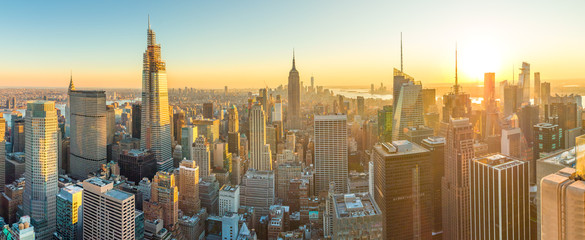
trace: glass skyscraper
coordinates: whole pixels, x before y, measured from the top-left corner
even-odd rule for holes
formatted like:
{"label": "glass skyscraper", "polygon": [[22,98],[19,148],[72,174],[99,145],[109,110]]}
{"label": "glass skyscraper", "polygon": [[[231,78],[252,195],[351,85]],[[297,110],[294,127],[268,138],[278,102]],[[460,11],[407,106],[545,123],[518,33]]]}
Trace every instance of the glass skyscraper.
{"label": "glass skyscraper", "polygon": [[169,110],[166,71],[166,64],[161,58],[161,48],[160,44],[156,44],[156,36],[149,24],[147,41],[148,45],[143,57],[143,82],[142,89],[141,148],[151,149],[158,162],[163,162],[172,158],[171,148],[171,130]]}

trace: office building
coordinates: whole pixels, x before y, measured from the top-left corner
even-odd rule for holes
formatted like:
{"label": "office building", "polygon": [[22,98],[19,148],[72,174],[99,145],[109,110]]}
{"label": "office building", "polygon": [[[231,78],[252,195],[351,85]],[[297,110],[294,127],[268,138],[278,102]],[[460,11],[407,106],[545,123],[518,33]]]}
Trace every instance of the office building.
{"label": "office building", "polygon": [[315,191],[318,193],[322,191],[328,191],[329,183],[335,181],[336,193],[344,193],[347,189],[348,163],[347,125],[347,115],[322,115],[314,117],[314,138],[315,146],[314,150],[315,168],[316,173],[315,178]]}
{"label": "office building", "polygon": [[58,239],[79,240],[83,239],[83,206],[82,202],[83,196],[83,188],[75,185],[71,185],[61,189],[57,197],[57,219],[56,224],[57,226],[55,234],[58,238]]}
{"label": "office building", "polygon": [[6,147],[5,134],[6,122],[2,115],[0,115],[0,189],[1,187],[0,192],[4,192],[4,187],[6,184],[5,180],[6,178],[5,174],[6,172],[6,152],[5,145]]}
{"label": "office building", "polygon": [[166,64],[161,58],[161,45],[156,43],[156,34],[151,28],[149,23],[147,34],[147,48],[143,56],[142,89],[141,130],[141,149],[150,149],[154,154],[157,162],[163,162],[172,159],[171,123],[169,109],[167,83]]}
{"label": "office building", "polygon": [[393,112],[393,106],[387,105],[382,109],[378,111],[378,137],[379,141],[387,142],[392,140]]}
{"label": "office building", "polygon": [[523,61],[521,69],[520,67],[521,72],[519,73],[518,86],[522,88],[522,103],[525,103],[530,104],[530,93],[531,95],[530,86],[530,64],[526,62],[524,62]]}
{"label": "office building", "polygon": [[240,205],[250,207],[254,207],[256,211],[260,216],[268,214],[269,206],[275,203],[275,181],[273,171],[258,171],[250,168],[243,177],[240,187]]}
{"label": "office building", "polygon": [[433,129],[423,125],[420,126],[410,127],[409,126],[406,130],[404,134],[405,140],[406,140],[410,142],[415,143],[420,145],[424,139],[426,139],[434,135],[434,131]]}
{"label": "office building", "polygon": [[348,186],[347,193],[360,193],[369,192],[370,190],[369,186],[370,180],[369,174],[364,172],[358,172],[352,171],[349,173],[348,180]]}
{"label": "office building", "polygon": [[266,140],[266,122],[265,113],[261,104],[254,104],[250,112],[249,122],[250,126],[249,128],[250,132],[250,167],[259,170],[265,170],[269,171],[272,170],[272,163],[271,154],[266,154],[265,150]]}
{"label": "office building", "polygon": [[140,139],[141,135],[141,123],[142,123],[141,119],[142,115],[141,111],[142,107],[141,103],[133,103],[132,106],[132,128],[131,126],[132,134],[132,138],[139,139]]}
{"label": "office building", "polygon": [[182,151],[182,159],[187,159],[191,160],[195,156],[192,156],[193,150],[193,146],[198,135],[197,128],[192,125],[187,125],[181,129],[181,138],[180,143]]}
{"label": "office building", "polygon": [[474,158],[473,143],[473,129],[471,124],[467,118],[461,118],[459,119],[451,119],[446,129],[445,160],[444,176],[442,180],[443,224],[443,239],[458,239],[462,240],[471,238],[470,227],[469,171],[470,160]]}
{"label": "office building", "polygon": [[540,72],[535,72],[534,75],[534,104],[536,105],[540,105],[541,103],[541,96],[540,98],[541,91]]}
{"label": "office building", "polygon": [[522,159],[522,139],[523,135],[521,129],[517,127],[511,127],[506,129],[502,129],[501,142],[501,152],[502,154],[516,158]]}
{"label": "office building", "polygon": [[179,209],[181,209],[184,214],[191,216],[199,211],[201,205],[199,197],[199,168],[195,161],[189,160],[184,160],[180,162],[179,173],[179,186],[178,190],[180,194],[179,195]]}
{"label": "office building", "polygon": [[204,136],[199,136],[195,141],[193,148],[193,159],[196,163],[199,168],[199,173],[201,178],[204,178],[210,175],[211,171],[211,155],[209,145],[206,140]]}
{"label": "office building", "polygon": [[146,177],[150,179],[156,174],[157,168],[156,160],[154,154],[145,150],[130,149],[132,150],[126,150],[121,154],[118,162],[120,169],[120,175],[127,177],[131,181],[137,183],[142,179]]}
{"label": "office building", "polygon": [[237,213],[240,206],[240,189],[238,185],[229,185],[225,184],[219,191],[219,216],[223,216],[228,213]]}
{"label": "office building", "polygon": [[[173,231],[177,228],[179,204],[179,194],[174,174],[169,172],[159,172],[154,177],[151,184],[151,193],[150,200],[144,203],[145,218],[148,220],[162,219],[165,227],[168,231]],[[154,212],[151,210],[156,210],[161,208],[160,212]]]}
{"label": "office building", "polygon": [[12,117],[11,137],[10,141],[12,144],[12,152],[24,152],[25,144],[25,129],[24,131],[25,121],[21,117],[17,119],[14,119],[14,114]]}
{"label": "office building", "polygon": [[275,173],[276,177],[276,196],[281,199],[288,200],[289,188],[289,181],[292,179],[300,179],[302,174],[302,167],[300,163],[291,161],[286,163],[279,163]]}
{"label": "office building", "polygon": [[17,214],[18,206],[23,204],[22,203],[25,184],[25,178],[20,178],[10,184],[5,185],[3,188],[4,191],[0,194],[0,217],[4,218],[7,223],[12,223],[16,222],[17,218]]}
{"label": "office building", "polygon": [[202,179],[199,185],[199,194],[201,202],[201,208],[206,208],[208,213],[214,215],[218,215],[219,188],[220,190],[219,183],[215,177],[215,175],[211,175],[206,177],[202,177]]}
{"label": "office building", "polygon": [[35,226],[36,236],[41,239],[47,239],[55,232],[56,210],[56,196],[59,190],[58,187],[58,129],[57,114],[55,108],[55,103],[51,101],[32,101],[27,103],[27,108],[25,121],[26,139],[25,155],[26,161],[25,180],[25,189],[23,197],[23,214],[31,217],[32,224]]}
{"label": "office building", "polygon": [[197,126],[197,134],[201,136],[201,135],[205,136],[208,142],[213,143],[217,142],[219,140],[220,134],[219,128],[220,128],[219,120],[217,119],[194,119],[193,121],[192,119],[193,125]]}
{"label": "office building", "polygon": [[445,143],[445,138],[441,137],[434,136],[423,140],[421,146],[422,146],[431,152],[430,158],[432,162],[431,164],[432,172],[432,208],[433,216],[432,233],[433,239],[442,239],[443,232],[442,219],[442,189],[441,182],[444,175]]}
{"label": "office building", "polygon": [[302,129],[301,107],[301,103],[300,98],[301,93],[300,80],[299,73],[296,68],[294,50],[293,52],[293,57],[292,68],[289,73],[288,82],[288,103],[286,124],[288,129]]}
{"label": "office building", "polygon": [[145,226],[144,212],[139,210],[136,210],[135,213],[135,239],[144,239],[145,228],[144,224]]}
{"label": "office building", "polygon": [[585,238],[585,225],[582,223],[585,218],[585,200],[585,183],[583,180],[585,177],[585,141],[584,136],[577,137],[576,156],[576,168],[565,168],[558,171],[543,178],[540,183],[540,212],[541,239],[554,239],[558,240],[569,239],[581,239]]}
{"label": "office building", "polygon": [[357,99],[357,114],[361,116],[364,116],[365,103],[364,98],[363,96],[358,96]]}
{"label": "office building", "polygon": [[549,82],[542,82],[540,88],[540,105],[543,106],[550,104],[551,90],[551,86]]}
{"label": "office building", "polygon": [[207,103],[203,103],[203,111],[202,113],[204,118],[209,119],[213,119],[214,117],[213,102],[205,102]]}
{"label": "office building", "polygon": [[436,107],[436,89],[430,88],[425,88],[421,90],[423,105],[424,114],[425,113],[435,112],[437,110]]}
{"label": "office building", "polygon": [[222,230],[221,235],[221,239],[224,240],[236,240],[238,235],[239,225],[239,215],[236,213],[229,212],[224,215],[221,215],[221,228]]}
{"label": "office building", "polygon": [[492,154],[471,160],[470,173],[471,239],[532,239],[530,233],[530,208],[529,171],[528,162],[526,162],[500,154]]}
{"label": "office building", "polygon": [[90,172],[97,171],[101,165],[107,163],[107,151],[106,147],[107,143],[106,102],[106,96],[105,91],[85,91],[70,89],[69,91],[71,123],[70,134],[70,174],[80,179],[85,179]]}
{"label": "office building", "polygon": [[[184,111],[180,110],[178,112],[173,114],[173,119],[172,117],[173,123],[172,122],[173,133],[174,139],[172,140],[176,143],[178,143],[182,144],[182,140],[183,138],[182,133],[184,126],[185,128],[186,120],[186,116]],[[188,125],[191,123],[187,123]]]}
{"label": "office building", "polygon": [[134,195],[114,188],[114,183],[109,181],[98,178],[91,178],[83,181],[83,239],[134,239],[135,235],[135,202]]}
{"label": "office building", "polygon": [[505,87],[504,86],[504,91],[503,104],[502,104],[504,107],[503,111],[504,117],[510,116],[511,115],[517,112],[517,111],[520,107],[522,103],[522,94],[523,88],[517,85],[509,85]]}
{"label": "office building", "polygon": [[23,240],[33,240],[37,239],[38,234],[35,234],[35,227],[31,224],[31,220],[30,216],[21,216],[19,222],[13,223],[11,229],[7,224],[0,232],[0,238],[4,239]]}
{"label": "office building", "polygon": [[[384,223],[383,214],[371,195],[367,193],[337,194],[332,196],[333,214],[331,226],[332,230],[332,234],[331,239],[382,239],[383,235],[383,227]],[[395,236],[391,237],[393,238],[400,239],[408,239]]]}
{"label": "office building", "polygon": [[409,81],[401,86],[400,94],[394,109],[392,139],[393,141],[406,139],[405,134],[407,127],[414,127],[424,125],[422,93],[422,86],[419,82]]}
{"label": "office building", "polygon": [[562,133],[560,130],[558,125],[549,123],[539,123],[534,126],[534,131],[535,141],[533,145],[533,159],[539,159],[547,156],[561,149],[561,145]]}
{"label": "office building", "polygon": [[274,108],[272,112],[272,119],[271,117],[272,122],[282,122],[283,120],[283,113],[282,100],[280,95],[277,95],[276,99],[274,103]]}
{"label": "office building", "polygon": [[390,143],[386,142],[375,145],[373,150],[374,172],[374,197],[383,215],[384,231],[386,238],[392,236],[398,239],[427,239],[431,238],[432,220],[432,182],[432,173],[430,151],[416,144],[403,140]]}

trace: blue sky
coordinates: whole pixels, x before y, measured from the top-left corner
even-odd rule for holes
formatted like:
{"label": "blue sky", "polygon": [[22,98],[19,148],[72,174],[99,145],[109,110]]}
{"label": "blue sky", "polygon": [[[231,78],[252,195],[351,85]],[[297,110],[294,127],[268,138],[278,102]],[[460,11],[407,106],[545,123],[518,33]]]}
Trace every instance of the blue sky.
{"label": "blue sky", "polygon": [[585,25],[584,4],[580,1],[561,1],[557,3],[541,1],[491,1],[483,3],[468,1],[414,1],[398,2],[382,1],[26,1],[5,1],[0,9],[0,26],[3,36],[0,40],[2,56],[0,60],[0,86],[66,87],[71,69],[78,87],[140,87],[142,53],[146,44],[147,15],[150,14],[152,26],[162,47],[163,58],[166,62],[170,87],[222,88],[225,84],[232,87],[259,87],[267,84],[272,87],[285,83],[290,65],[292,48],[296,49],[298,67],[303,81],[307,82],[313,73],[318,85],[350,85],[389,84],[393,67],[400,67],[400,31],[404,34],[405,71],[424,83],[444,83],[452,81],[455,41],[459,45],[461,81],[474,82],[479,81],[483,72],[495,70],[497,81],[512,78],[512,65],[519,66],[523,60],[531,62],[533,71],[540,71],[544,80],[581,79],[585,74],[584,61]]}

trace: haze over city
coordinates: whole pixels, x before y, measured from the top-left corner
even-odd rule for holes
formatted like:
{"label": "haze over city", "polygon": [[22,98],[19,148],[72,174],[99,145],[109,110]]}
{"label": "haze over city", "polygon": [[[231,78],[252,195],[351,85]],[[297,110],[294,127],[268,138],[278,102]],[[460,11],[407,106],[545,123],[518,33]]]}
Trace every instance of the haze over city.
{"label": "haze over city", "polygon": [[103,88],[105,84],[112,87],[140,88],[141,53],[148,13],[160,36],[159,41],[165,49],[163,56],[168,64],[169,87],[221,88],[225,85],[238,88],[286,85],[286,71],[289,67],[293,47],[296,52],[302,81],[308,82],[311,75],[323,86],[358,86],[366,88],[372,83],[390,83],[393,67],[400,67],[400,31],[404,40],[404,69],[417,80],[427,84],[452,82],[454,78],[454,49],[457,42],[459,50],[460,82],[481,82],[484,72],[496,72],[496,81],[512,80],[512,68],[517,72],[522,61],[530,62],[533,69],[542,72],[542,80],[563,84],[578,84],[585,74],[585,69],[581,65],[585,51],[581,46],[585,39],[582,11],[585,7],[585,3],[577,1],[560,4],[549,1],[498,1],[480,2],[458,1],[374,1],[359,5],[354,1],[237,1],[223,2],[189,1],[168,3],[160,1],[117,1],[95,2],[61,1],[56,2],[35,1],[31,2],[5,2],[0,10],[0,24],[5,37],[0,39],[3,48],[0,63],[0,87],[66,87],[71,70],[79,86]]}

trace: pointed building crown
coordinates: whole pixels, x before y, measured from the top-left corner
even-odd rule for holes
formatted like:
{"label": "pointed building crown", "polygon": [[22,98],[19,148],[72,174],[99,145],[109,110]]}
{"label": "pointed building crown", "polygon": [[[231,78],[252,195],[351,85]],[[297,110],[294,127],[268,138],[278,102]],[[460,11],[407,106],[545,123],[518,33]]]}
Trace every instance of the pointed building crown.
{"label": "pointed building crown", "polygon": [[74,91],[75,89],[75,87],[72,79],[72,75],[71,73],[70,78],[69,91]]}

